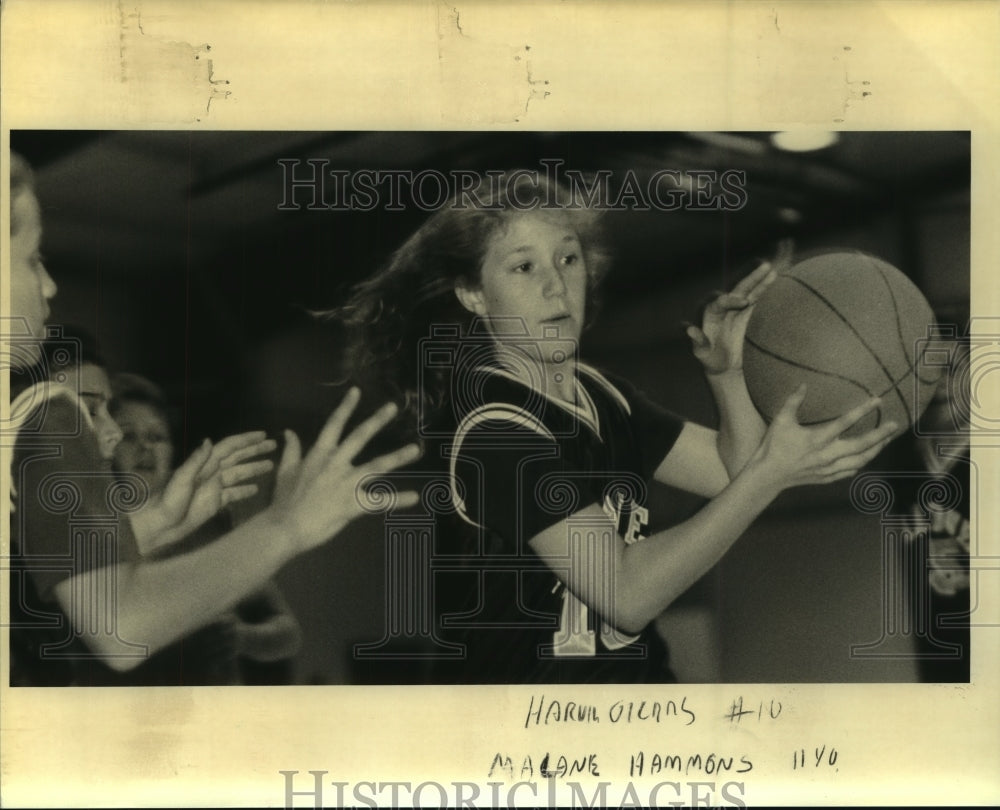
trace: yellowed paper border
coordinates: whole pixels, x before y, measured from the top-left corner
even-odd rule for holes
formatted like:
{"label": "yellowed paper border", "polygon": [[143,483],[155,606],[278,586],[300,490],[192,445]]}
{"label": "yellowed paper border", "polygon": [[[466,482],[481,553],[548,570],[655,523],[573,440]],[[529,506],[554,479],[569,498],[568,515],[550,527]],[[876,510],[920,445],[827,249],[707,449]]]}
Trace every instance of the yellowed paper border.
{"label": "yellowed paper border", "polygon": [[[2,10],[2,155],[12,128],[284,129],[638,129],[767,130],[801,126],[849,129],[967,129],[973,132],[972,316],[1000,315],[998,200],[1000,172],[1000,6],[995,2],[648,2],[628,6],[593,2],[408,3],[396,2],[169,2],[165,0],[8,0]],[[483,786],[477,807],[488,803],[487,770],[496,752],[601,751],[602,779],[622,783],[631,752],[682,745],[685,750],[748,752],[754,771],[743,775],[746,804],[950,804],[1000,801],[998,573],[982,574],[978,615],[995,626],[977,630],[971,687],[894,685],[846,686],[779,685],[547,689],[548,693],[607,709],[617,701],[686,701],[698,717],[689,727],[624,725],[523,728],[530,688],[290,688],[284,689],[2,690],[0,776],[6,806],[285,804],[286,782],[280,770],[295,770],[295,804],[313,805],[311,770],[327,771],[323,799],[336,802],[334,782],[467,781]],[[780,701],[781,720],[733,727],[721,719],[736,695],[752,704]],[[983,493],[996,493],[999,448],[974,441]],[[981,495],[979,535],[986,554],[998,555],[993,500]],[[835,764],[805,772],[790,769],[793,753],[804,748],[810,758],[820,746],[839,755]],[[517,802],[545,803],[545,785],[517,792]],[[661,791],[660,801],[691,801],[686,787],[682,796]],[[655,780],[635,780],[643,802]],[[430,789],[423,798],[432,806],[440,797]]]}

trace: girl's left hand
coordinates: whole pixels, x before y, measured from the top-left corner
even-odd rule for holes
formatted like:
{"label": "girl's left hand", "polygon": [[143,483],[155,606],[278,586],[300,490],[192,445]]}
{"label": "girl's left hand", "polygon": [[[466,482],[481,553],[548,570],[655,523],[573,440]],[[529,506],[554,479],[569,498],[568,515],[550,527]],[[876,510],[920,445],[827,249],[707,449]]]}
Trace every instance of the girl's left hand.
{"label": "girl's left hand", "polygon": [[145,552],[168,545],[190,534],[231,503],[255,496],[259,488],[250,480],[272,470],[275,464],[269,460],[255,460],[260,456],[275,451],[277,444],[261,430],[227,437],[213,445],[206,440],[175,472],[161,495],[142,510],[145,514],[139,523],[147,529],[139,539]]}
{"label": "girl's left hand", "polygon": [[277,448],[277,441],[268,438],[262,430],[227,437],[214,444],[208,460],[199,472],[189,507],[183,519],[187,531],[193,531],[230,504],[256,496],[259,487],[250,480],[270,472],[274,467],[273,461],[257,457],[274,452]]}
{"label": "girl's left hand", "polygon": [[691,325],[685,330],[692,341],[694,354],[704,367],[707,374],[715,375],[742,370],[743,358],[743,346],[746,328],[756,302],[781,271],[789,265],[793,249],[791,240],[784,240],[780,243],[775,259],[765,262],[736,285],[731,292],[719,294],[705,309],[701,327]]}

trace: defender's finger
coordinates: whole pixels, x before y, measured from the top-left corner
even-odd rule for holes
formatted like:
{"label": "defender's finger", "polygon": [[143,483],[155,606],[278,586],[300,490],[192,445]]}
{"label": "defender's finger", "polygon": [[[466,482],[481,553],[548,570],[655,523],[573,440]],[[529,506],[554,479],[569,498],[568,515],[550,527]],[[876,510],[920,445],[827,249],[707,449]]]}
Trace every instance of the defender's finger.
{"label": "defender's finger", "polygon": [[205,475],[211,455],[212,447],[210,440],[205,439],[201,445],[174,471],[166,486],[175,493],[179,491],[187,493],[185,497],[189,499],[196,486],[211,477],[211,474]]}
{"label": "defender's finger", "polygon": [[212,456],[213,445],[209,439],[205,439],[202,443],[174,472],[174,478],[189,478],[193,479],[202,472],[208,463]]}
{"label": "defender's finger", "polygon": [[390,422],[398,414],[398,407],[391,402],[384,405],[370,417],[353,430],[343,441],[335,455],[340,459],[351,460],[360,453],[370,440]]}
{"label": "defender's finger", "polygon": [[367,474],[384,474],[417,460],[422,455],[422,448],[417,444],[410,444],[393,452],[378,457],[357,468]]}
{"label": "defender's finger", "polygon": [[220,475],[223,486],[229,487],[270,472],[274,467],[273,461],[268,460],[247,463],[224,470]]}
{"label": "defender's finger", "polygon": [[231,452],[222,462],[222,467],[231,467],[242,463],[246,460],[262,455],[272,453],[277,447],[277,442],[273,439],[268,438],[260,441],[254,444]]}
{"label": "defender's finger", "polygon": [[295,432],[287,429],[284,431],[285,443],[279,463],[277,475],[281,479],[296,468],[299,464],[301,460],[301,444]]}
{"label": "defender's finger", "polygon": [[417,505],[420,501],[420,496],[418,492],[414,491],[405,491],[398,494],[396,498],[396,508],[408,508]]}
{"label": "defender's finger", "polygon": [[321,456],[327,455],[335,450],[340,442],[344,427],[360,400],[360,390],[356,387],[352,387],[347,393],[327,421],[314,446],[313,452]]}
{"label": "defender's finger", "polygon": [[257,485],[253,484],[248,484],[239,486],[227,487],[222,493],[221,502],[223,507],[233,503],[253,497],[258,493],[259,489]]}
{"label": "defender's finger", "polygon": [[250,447],[266,439],[266,433],[263,431],[251,431],[245,433],[230,435],[216,442],[215,447],[215,455],[221,458],[230,456],[234,453],[242,449]]}

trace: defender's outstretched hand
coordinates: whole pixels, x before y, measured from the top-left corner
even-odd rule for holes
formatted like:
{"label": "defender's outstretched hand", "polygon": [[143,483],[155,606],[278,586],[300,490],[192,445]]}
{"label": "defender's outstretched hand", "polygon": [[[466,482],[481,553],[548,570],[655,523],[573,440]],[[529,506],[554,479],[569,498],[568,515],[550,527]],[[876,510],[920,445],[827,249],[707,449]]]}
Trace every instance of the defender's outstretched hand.
{"label": "defender's outstretched hand", "polygon": [[252,497],[258,493],[258,486],[248,481],[273,470],[274,464],[271,460],[252,460],[276,450],[278,444],[272,439],[268,439],[262,430],[227,437],[212,446],[210,454],[205,464],[199,469],[189,507],[183,519],[186,528],[190,532],[211,518],[227,505]]}
{"label": "defender's outstretched hand", "polygon": [[[384,474],[417,460],[421,448],[412,444],[358,466],[351,463],[374,436],[396,416],[397,408],[392,404],[385,405],[342,440],[343,430],[360,397],[359,391],[353,387],[330,417],[313,448],[303,459],[299,440],[293,431],[286,431],[286,443],[278,469],[274,499],[267,513],[290,535],[294,554],[319,545],[338,532],[348,523],[364,513],[362,483],[367,476]],[[395,504],[403,508],[417,504],[419,498],[417,492],[406,491],[396,495]]]}
{"label": "defender's outstretched hand", "polygon": [[768,429],[758,451],[758,459],[766,471],[773,475],[782,488],[805,484],[824,484],[854,475],[877,455],[894,436],[899,426],[891,421],[856,437],[844,438],[843,434],[878,406],[880,399],[870,399],[830,422],[815,426],[800,426],[796,415],[806,394],[805,384],[788,398]]}
{"label": "defender's outstretched hand", "polygon": [[195,531],[227,505],[254,496],[259,488],[249,480],[273,470],[273,461],[257,458],[274,451],[278,445],[261,430],[225,437],[214,445],[208,439],[176,470],[159,496],[152,499],[133,522],[144,554],[179,540]]}

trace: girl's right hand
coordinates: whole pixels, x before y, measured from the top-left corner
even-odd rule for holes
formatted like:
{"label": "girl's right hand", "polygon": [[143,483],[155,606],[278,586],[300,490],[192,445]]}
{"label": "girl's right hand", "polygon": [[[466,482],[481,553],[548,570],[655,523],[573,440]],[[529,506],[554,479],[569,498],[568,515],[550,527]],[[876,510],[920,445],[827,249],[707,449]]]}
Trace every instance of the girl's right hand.
{"label": "girl's right hand", "polygon": [[[271,505],[265,513],[291,541],[291,553],[296,554],[320,545],[366,511],[359,497],[364,479],[374,475],[383,475],[416,460],[420,454],[419,446],[412,444],[355,467],[352,461],[373,437],[396,416],[396,405],[386,404],[341,441],[341,434],[360,397],[359,390],[352,388],[327,422],[310,452],[302,459],[300,441],[292,431],[286,431],[286,442],[278,470],[274,497]],[[413,507],[419,500],[418,493],[408,491],[397,494],[393,504],[399,508]]]}
{"label": "girl's right hand", "polygon": [[876,398],[870,399],[836,419],[818,426],[801,426],[797,419],[797,412],[805,397],[807,387],[803,384],[787,400],[770,425],[756,454],[758,470],[774,476],[774,481],[781,490],[797,485],[830,483],[854,475],[880,452],[896,434],[899,426],[891,421],[856,437],[843,438],[842,434],[877,407],[880,401]]}

